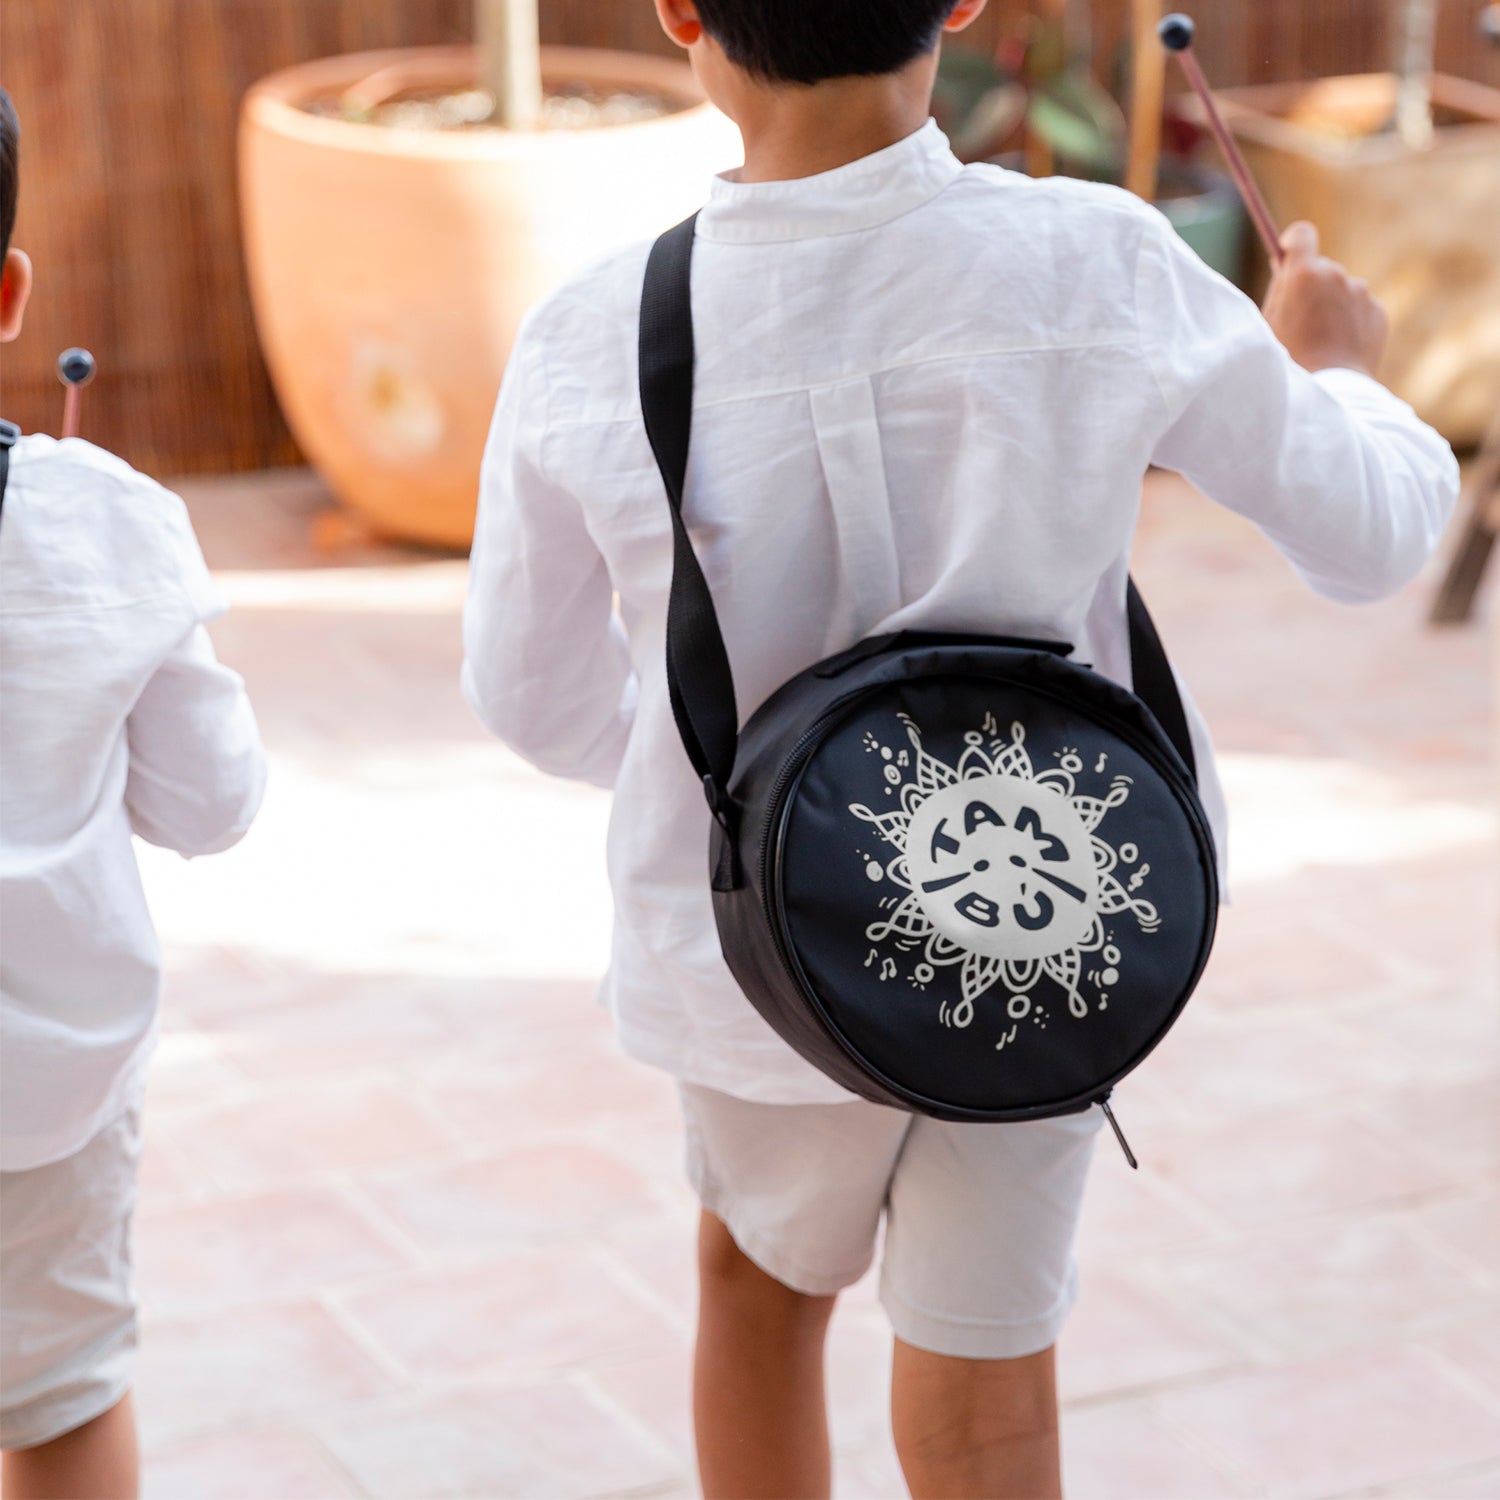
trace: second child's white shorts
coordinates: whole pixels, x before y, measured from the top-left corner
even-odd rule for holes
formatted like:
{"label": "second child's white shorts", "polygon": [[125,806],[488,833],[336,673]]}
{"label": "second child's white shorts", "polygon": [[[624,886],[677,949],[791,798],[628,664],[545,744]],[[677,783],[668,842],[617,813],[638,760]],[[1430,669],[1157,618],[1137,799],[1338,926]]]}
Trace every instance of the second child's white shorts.
{"label": "second child's white shorts", "polygon": [[130,1388],[136,1351],[136,1309],[132,1289],[130,1240],[142,1138],[139,1110],[131,1109],[69,1157],[28,1171],[0,1172],[0,1448],[25,1448],[55,1439],[111,1409]]}
{"label": "second child's white shorts", "polygon": [[1016,1125],[950,1124],[861,1101],[823,1105],[777,1105],[748,1102],[696,1085],[682,1084],[689,1176],[703,1206],[725,1224],[741,1251],[775,1279],[805,1295],[831,1295],[859,1280],[872,1264],[883,1214],[886,1226],[879,1294],[898,1338],[918,1348],[959,1358],[1002,1359],[1033,1354],[1054,1344],[1077,1296],[1073,1241],[1101,1111]]}

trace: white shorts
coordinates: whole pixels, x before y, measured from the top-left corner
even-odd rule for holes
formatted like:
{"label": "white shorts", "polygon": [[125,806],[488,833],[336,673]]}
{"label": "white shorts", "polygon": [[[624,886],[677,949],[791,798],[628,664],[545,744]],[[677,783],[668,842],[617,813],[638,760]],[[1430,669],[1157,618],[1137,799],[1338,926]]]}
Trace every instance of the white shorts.
{"label": "white shorts", "polygon": [[59,1437],[111,1409],[131,1387],[137,1338],[131,1272],[130,1235],[141,1149],[140,1111],[132,1109],[71,1156],[35,1169],[0,1173],[0,1449],[27,1448]]}
{"label": "white shorts", "polygon": [[746,1256],[783,1284],[807,1295],[832,1295],[860,1279],[873,1262],[882,1213],[886,1221],[879,1294],[898,1338],[923,1350],[965,1359],[1017,1359],[1053,1345],[1077,1296],[1073,1240],[1101,1111],[1016,1125],[950,1124],[861,1101],[834,1104],[776,1105],[749,1102],[685,1082],[680,1085],[686,1121],[688,1175],[704,1207],[723,1222]]}

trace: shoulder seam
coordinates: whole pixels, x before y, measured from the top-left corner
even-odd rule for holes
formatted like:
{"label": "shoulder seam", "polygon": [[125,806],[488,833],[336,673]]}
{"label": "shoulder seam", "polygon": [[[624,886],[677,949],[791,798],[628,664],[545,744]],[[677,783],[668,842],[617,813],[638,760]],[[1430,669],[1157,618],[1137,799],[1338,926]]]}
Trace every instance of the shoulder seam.
{"label": "shoulder seam", "polygon": [[[808,395],[814,392],[934,364],[1040,353],[1063,353],[1089,350],[1133,349],[1139,347],[1137,329],[1129,337],[1050,344],[1015,345],[997,348],[945,352],[866,370],[851,370],[832,378],[788,385],[758,388],[694,401],[694,410],[707,410],[754,400],[796,395]],[[617,416],[581,417],[559,422],[554,430],[558,432],[641,421],[639,413],[623,413]]]}

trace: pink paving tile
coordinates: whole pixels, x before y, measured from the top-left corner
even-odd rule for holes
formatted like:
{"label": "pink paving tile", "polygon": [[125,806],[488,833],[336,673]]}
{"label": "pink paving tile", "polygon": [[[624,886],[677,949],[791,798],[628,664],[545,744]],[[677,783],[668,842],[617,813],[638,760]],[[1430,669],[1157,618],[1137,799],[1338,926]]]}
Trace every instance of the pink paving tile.
{"label": "pink paving tile", "polygon": [[443,986],[432,993],[433,1006],[467,1042],[466,1055],[492,1057],[504,1063],[518,1055],[531,1055],[538,1047],[571,1046],[585,1039],[598,1044],[610,1038],[612,1027],[608,1015],[597,1002],[594,981],[565,979],[530,979],[522,981],[503,977],[478,983]]}
{"label": "pink paving tile", "polygon": [[1500,1189],[1477,1191],[1424,1207],[1415,1217],[1415,1222],[1444,1249],[1463,1258],[1482,1274],[1492,1277],[1500,1275]]}
{"label": "pink paving tile", "polygon": [[1334,1112],[1282,1115],[1184,1134],[1162,1142],[1154,1167],[1175,1186],[1227,1218],[1251,1227],[1281,1218],[1402,1203],[1451,1187],[1451,1178],[1404,1146],[1380,1138],[1348,1115]]}
{"label": "pink paving tile", "polygon": [[1146,1064],[1153,1090],[1169,1100],[1180,1118],[1199,1124],[1269,1114],[1346,1095],[1357,1099],[1382,1084],[1400,1080],[1395,1064],[1383,1061],[1366,1048],[1353,1044],[1346,1032],[1311,1015],[1301,1016],[1290,1026],[1282,1013],[1273,1018],[1262,1012],[1235,1011],[1219,1016],[1206,1004],[1183,1018]]}
{"label": "pink paving tile", "polygon": [[1420,1496],[1413,1495],[1413,1500],[1496,1500],[1500,1495],[1500,1465],[1485,1465],[1440,1477],[1425,1478],[1419,1483]]}
{"label": "pink paving tile", "polygon": [[1302,1002],[1338,994],[1361,993],[1387,986],[1396,976],[1377,946],[1326,927],[1310,918],[1280,911],[1239,914],[1234,907],[1225,910],[1204,984],[1204,998],[1221,1005],[1248,1006]]}
{"label": "pink paving tile", "polygon": [[1253,1493],[1246,1478],[1187,1441],[1162,1419],[1158,1405],[1143,1398],[1080,1409],[1064,1409],[1061,1425],[1064,1485],[1069,1500],[1226,1500]]}
{"label": "pink paving tile", "polygon": [[895,1500],[908,1494],[893,1445],[888,1438],[884,1443],[875,1445],[858,1454],[834,1454],[833,1490],[834,1500]]}
{"label": "pink paving tile", "polygon": [[203,1174],[226,1188],[288,1182],[326,1172],[348,1172],[402,1164],[453,1152],[454,1140],[408,1098],[406,1091],[385,1083],[330,1081],[314,1090],[304,1084],[256,1091],[252,1097],[215,1108],[177,1111],[159,1116],[157,1125],[182,1154],[197,1162]]}
{"label": "pink paving tile", "polygon": [[695,1464],[692,1416],[692,1348],[685,1339],[680,1347],[602,1363],[588,1371],[587,1381],[646,1428],[677,1457],[684,1470]]}
{"label": "pink paving tile", "polygon": [[433,1107],[462,1137],[476,1144],[503,1142],[512,1144],[529,1137],[601,1122],[617,1133],[632,1134],[663,1121],[675,1128],[680,1118],[675,1085],[666,1075],[625,1058],[598,1038],[585,1043],[483,1061],[457,1060],[422,1070],[420,1081]]}
{"label": "pink paving tile", "polygon": [[883,1311],[839,1305],[830,1328],[826,1361],[827,1396],[831,1436],[836,1450],[852,1454],[888,1446],[893,1335]]}
{"label": "pink paving tile", "polygon": [[191,946],[178,941],[165,945],[169,977],[166,989],[166,1011],[172,1018],[183,1015],[194,1021],[221,1011],[238,1011],[280,1003],[295,996],[307,976],[262,952],[253,953],[219,944]]}
{"label": "pink paving tile", "polygon": [[613,1276],[602,1256],[581,1246],[560,1246],[547,1252],[503,1256],[461,1271],[422,1272],[384,1281],[377,1288],[342,1299],[346,1311],[400,1364],[420,1377],[444,1380],[493,1369],[498,1373],[595,1362],[659,1348],[665,1340],[679,1344],[681,1337],[660,1310],[643,1302]]}
{"label": "pink paving tile", "polygon": [[1454,1369],[1492,1399],[1500,1416],[1500,1296],[1486,1303],[1477,1303],[1462,1324],[1424,1342],[1424,1347],[1443,1364]]}
{"label": "pink paving tile", "polygon": [[149,1203],[167,1200],[179,1196],[194,1186],[194,1175],[184,1160],[161,1140],[161,1132],[157,1129],[155,1111],[147,1111],[145,1140],[138,1182],[141,1201]]}
{"label": "pink paving tile", "polygon": [[370,1357],[320,1305],[305,1302],[177,1322],[148,1320],[142,1344],[137,1402],[143,1430],[149,1442],[158,1435],[185,1436],[225,1427],[256,1424],[281,1417],[302,1416],[323,1406],[396,1394],[400,1384]]}
{"label": "pink paving tile", "polygon": [[418,977],[335,976],[304,982],[295,998],[276,1005],[217,1014],[200,1022],[203,1032],[216,1039],[224,1054],[246,1073],[264,1080],[314,1080],[364,1067],[405,1066],[418,1057],[458,1048],[462,1039],[429,996],[430,984]]}
{"label": "pink paving tile", "polygon": [[1399,1076],[1412,1085],[1444,1085],[1471,1081],[1477,1077],[1493,1077],[1500,1069],[1500,1006],[1495,985],[1477,982],[1469,986],[1414,987],[1404,991],[1398,1001],[1361,1014],[1359,1024],[1368,1047],[1399,1070]]}
{"label": "pink paving tile", "polygon": [[1172,1424],[1204,1451],[1214,1452],[1279,1497],[1315,1497],[1403,1483],[1424,1475],[1500,1458],[1500,1424],[1492,1407],[1474,1397],[1456,1378],[1416,1352],[1395,1347],[1223,1378],[1161,1398],[1161,1408]]}
{"label": "pink paving tile", "polygon": [[218,1038],[181,1023],[170,1010],[150,1063],[148,1091],[150,1101],[164,1105],[182,1102],[189,1104],[216,1097],[243,1084],[246,1076],[226,1056]]}
{"label": "pink paving tile", "polygon": [[369,1179],[368,1193],[403,1230],[432,1249],[464,1251],[514,1247],[537,1241],[566,1239],[578,1235],[618,1231],[630,1218],[655,1212],[643,1178],[617,1157],[587,1145],[563,1141],[432,1169]]}
{"label": "pink paving tile", "polygon": [[149,1310],[162,1317],[188,1317],[268,1300],[304,1296],[331,1284],[401,1268],[405,1261],[353,1210],[331,1193],[311,1190],[287,1190],[206,1202],[147,1208],[138,1215],[136,1243],[139,1288]]}
{"label": "pink paving tile", "polygon": [[319,1436],[368,1494],[393,1500],[446,1500],[533,1497],[537,1500],[584,1500],[642,1491],[686,1479],[678,1458],[632,1428],[622,1416],[592,1397],[584,1385],[558,1381],[545,1386],[505,1390],[474,1387],[408,1405],[393,1406],[325,1427]]}
{"label": "pink paving tile", "polygon": [[1404,1139],[1458,1173],[1465,1181],[1493,1181],[1500,1185],[1500,1069],[1446,1084],[1378,1090],[1362,1101],[1359,1112],[1378,1132]]}
{"label": "pink paving tile", "polygon": [[147,1449],[143,1463],[143,1500],[342,1500],[362,1493],[332,1457],[311,1438],[292,1430],[250,1428]]}
{"label": "pink paving tile", "polygon": [[1248,1337],[1298,1357],[1376,1338],[1414,1337],[1468,1306],[1483,1305],[1490,1290],[1401,1221],[1387,1216],[1358,1218],[1262,1232],[1224,1247],[1168,1257],[1158,1269],[1159,1278],[1211,1307]]}
{"label": "pink paving tile", "polygon": [[606,1249],[611,1262],[675,1314],[681,1327],[691,1327],[697,1316],[697,1266],[696,1259],[697,1213],[695,1209],[677,1221],[651,1225],[634,1234],[611,1234]]}
{"label": "pink paving tile", "polygon": [[1160,1127],[1136,1132],[1130,1116],[1122,1116],[1122,1123],[1144,1165],[1141,1171],[1131,1171],[1107,1139],[1100,1140],[1087,1185],[1077,1239],[1077,1254],[1085,1269],[1114,1267],[1124,1257],[1140,1257],[1160,1248],[1174,1248],[1217,1239],[1226,1227],[1221,1216],[1191,1199],[1155,1172],[1156,1162],[1165,1156],[1177,1132]]}
{"label": "pink paving tile", "polygon": [[1225,1332],[1220,1320],[1205,1314],[1202,1304],[1191,1296],[1155,1293],[1118,1276],[1096,1273],[1084,1277],[1079,1302],[1059,1342],[1059,1371],[1061,1392],[1065,1401],[1121,1393],[1136,1387],[1183,1380],[1246,1364],[1249,1352],[1244,1343]]}
{"label": "pink paving tile", "polygon": [[696,1222],[700,1206],[687,1178],[684,1161],[685,1149],[684,1133],[680,1112],[674,1107],[670,1112],[664,1108],[623,1119],[594,1121],[587,1126],[582,1136],[603,1145],[626,1161],[651,1181],[659,1199],[666,1203],[674,1215]]}

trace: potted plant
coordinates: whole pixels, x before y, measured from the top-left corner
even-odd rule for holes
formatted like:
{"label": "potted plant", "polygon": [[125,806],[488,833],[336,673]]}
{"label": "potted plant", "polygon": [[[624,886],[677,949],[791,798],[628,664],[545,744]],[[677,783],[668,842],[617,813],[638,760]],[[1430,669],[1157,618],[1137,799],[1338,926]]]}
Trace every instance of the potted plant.
{"label": "potted plant", "polygon": [[1152,69],[1162,52],[1153,27],[1160,14],[1159,0],[1137,0],[1138,21],[1128,64],[1119,68],[1119,93],[1130,93],[1133,110],[1129,121],[1113,95],[1093,78],[1089,10],[1069,0],[1044,0],[1041,14],[1026,19],[1023,31],[1002,39],[993,56],[952,48],[941,58],[935,107],[959,155],[967,160],[991,160],[1038,177],[1055,172],[1128,186],[1157,205],[1204,260],[1232,280],[1240,280],[1243,268],[1244,212],[1231,178],[1198,165],[1193,156],[1204,132],[1179,114],[1164,110],[1160,69]]}
{"label": "potted plant", "polygon": [[446,47],[341,56],[295,66],[260,81],[247,93],[241,115],[240,182],[245,247],[258,331],[280,402],[298,442],[341,501],[377,533],[461,548],[471,540],[480,460],[493,404],[517,326],[527,308],[571,273],[623,245],[653,235],[698,207],[711,174],[739,161],[739,135],[705,100],[686,63],[600,50],[538,47],[536,0],[475,0],[476,48]]}
{"label": "potted plant", "polygon": [[1392,0],[1395,66],[1389,73],[1333,77],[1310,82],[1226,90],[1220,96],[1225,115],[1280,222],[1307,217],[1320,225],[1324,250],[1367,280],[1392,314],[1392,337],[1381,377],[1452,441],[1464,447],[1479,441],[1500,401],[1500,133],[1500,91],[1433,71],[1434,0]]}

